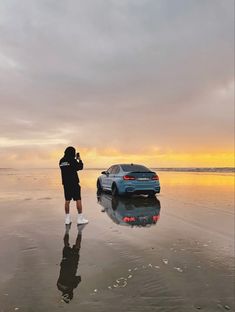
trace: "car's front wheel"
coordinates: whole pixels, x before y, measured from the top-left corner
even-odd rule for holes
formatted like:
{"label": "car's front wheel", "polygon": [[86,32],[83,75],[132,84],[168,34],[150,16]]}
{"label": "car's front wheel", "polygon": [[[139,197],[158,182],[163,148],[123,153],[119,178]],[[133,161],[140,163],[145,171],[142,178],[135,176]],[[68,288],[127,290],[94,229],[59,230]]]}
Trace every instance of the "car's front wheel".
{"label": "car's front wheel", "polygon": [[112,189],[112,196],[117,196],[119,194],[118,189],[116,184],[113,184]]}

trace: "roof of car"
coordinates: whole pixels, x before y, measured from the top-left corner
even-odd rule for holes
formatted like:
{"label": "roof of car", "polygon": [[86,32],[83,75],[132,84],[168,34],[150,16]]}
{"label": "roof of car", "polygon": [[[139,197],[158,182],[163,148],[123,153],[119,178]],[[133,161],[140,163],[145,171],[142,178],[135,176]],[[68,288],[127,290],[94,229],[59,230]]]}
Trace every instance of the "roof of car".
{"label": "roof of car", "polygon": [[117,164],[121,166],[125,165],[123,166],[128,165],[134,165],[132,166],[136,165],[140,165],[141,164],[131,163],[121,163],[123,164]]}
{"label": "roof of car", "polygon": [[123,163],[119,164],[114,164],[109,167],[118,166],[139,166],[148,167],[146,166],[141,164],[131,163]]}

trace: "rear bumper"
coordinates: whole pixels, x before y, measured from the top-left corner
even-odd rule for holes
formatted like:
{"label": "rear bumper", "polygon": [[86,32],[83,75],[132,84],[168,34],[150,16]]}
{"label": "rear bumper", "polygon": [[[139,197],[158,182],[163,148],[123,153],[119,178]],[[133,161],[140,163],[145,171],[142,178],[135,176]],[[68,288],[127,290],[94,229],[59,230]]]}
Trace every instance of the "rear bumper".
{"label": "rear bumper", "polygon": [[118,193],[121,195],[130,194],[144,194],[149,195],[156,194],[160,193],[160,189],[161,189],[159,181],[152,181],[144,183],[143,183],[139,181],[127,181],[121,180],[116,183],[118,188]]}
{"label": "rear bumper", "polygon": [[137,189],[133,187],[126,187],[125,191],[121,194],[135,194],[139,195],[141,194],[146,195],[159,194],[160,192],[160,186],[157,187],[149,189]]}

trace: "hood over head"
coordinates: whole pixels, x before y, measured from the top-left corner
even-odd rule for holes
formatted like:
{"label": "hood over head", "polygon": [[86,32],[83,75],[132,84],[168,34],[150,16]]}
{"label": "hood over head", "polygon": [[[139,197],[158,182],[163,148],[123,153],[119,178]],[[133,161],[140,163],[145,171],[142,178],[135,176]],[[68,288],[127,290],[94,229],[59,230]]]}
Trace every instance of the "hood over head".
{"label": "hood over head", "polygon": [[65,159],[66,158],[68,159],[75,158],[76,151],[74,147],[70,146],[66,148],[64,152]]}

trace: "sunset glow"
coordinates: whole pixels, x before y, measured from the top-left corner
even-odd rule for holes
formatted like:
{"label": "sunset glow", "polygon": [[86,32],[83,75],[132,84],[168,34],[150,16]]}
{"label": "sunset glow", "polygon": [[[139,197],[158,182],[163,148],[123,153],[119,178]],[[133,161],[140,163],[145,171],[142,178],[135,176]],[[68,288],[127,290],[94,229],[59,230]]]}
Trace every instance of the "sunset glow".
{"label": "sunset glow", "polygon": [[15,0],[3,1],[0,5],[0,86],[1,117],[0,130],[0,144],[1,168],[56,167],[66,147],[72,145],[79,151],[87,168],[107,167],[114,163],[132,162],[145,164],[151,167],[234,167],[234,1],[169,1],[165,0],[153,1],[86,1],[76,1],[70,5],[63,2],[33,1],[20,2]]}

